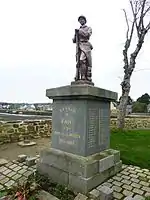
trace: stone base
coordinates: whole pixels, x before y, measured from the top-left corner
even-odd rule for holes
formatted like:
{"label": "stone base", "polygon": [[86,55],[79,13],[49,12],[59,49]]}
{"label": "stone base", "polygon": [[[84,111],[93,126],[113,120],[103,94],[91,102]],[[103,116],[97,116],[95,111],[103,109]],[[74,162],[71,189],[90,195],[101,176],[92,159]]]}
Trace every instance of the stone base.
{"label": "stone base", "polygon": [[0,159],[0,167],[8,163],[9,161],[5,159],[1,158]]}
{"label": "stone base", "polygon": [[42,150],[39,161],[37,164],[37,168],[39,172],[39,173],[47,175],[51,180],[60,184],[68,186],[68,188],[76,192],[80,192],[81,193],[86,194],[94,188],[96,187],[105,181],[109,178],[117,173],[121,170],[122,166],[122,161],[120,161],[120,152],[112,149],[109,149],[99,153],[86,157],[84,157],[72,154],[55,149],[51,148],[51,149]]}
{"label": "stone base", "polygon": [[37,158],[35,157],[27,157],[26,162],[27,167],[28,166],[32,166],[36,164],[37,163],[35,163]]}
{"label": "stone base", "polygon": [[37,195],[36,195],[38,199],[43,200],[59,200],[59,199],[47,192],[43,190],[39,191]]}
{"label": "stone base", "polygon": [[19,142],[18,141],[18,145],[22,147],[27,147],[36,145],[36,142],[32,142],[26,143],[23,141]]}
{"label": "stone base", "polygon": [[89,85],[94,86],[94,83],[90,81],[86,80],[77,80],[79,81],[75,81],[71,82],[71,85],[84,85],[82,84],[86,85]]}
{"label": "stone base", "polygon": [[21,163],[26,161],[27,155],[21,154],[22,155],[18,155],[18,162],[20,162]]}

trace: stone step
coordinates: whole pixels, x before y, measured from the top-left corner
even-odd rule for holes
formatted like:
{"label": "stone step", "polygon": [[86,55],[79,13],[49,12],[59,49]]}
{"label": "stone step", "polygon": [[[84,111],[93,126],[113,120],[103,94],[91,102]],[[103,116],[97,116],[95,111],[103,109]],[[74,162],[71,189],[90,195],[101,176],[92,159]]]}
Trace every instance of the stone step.
{"label": "stone step", "polygon": [[58,198],[43,190],[41,190],[37,196],[40,200],[60,200]]}

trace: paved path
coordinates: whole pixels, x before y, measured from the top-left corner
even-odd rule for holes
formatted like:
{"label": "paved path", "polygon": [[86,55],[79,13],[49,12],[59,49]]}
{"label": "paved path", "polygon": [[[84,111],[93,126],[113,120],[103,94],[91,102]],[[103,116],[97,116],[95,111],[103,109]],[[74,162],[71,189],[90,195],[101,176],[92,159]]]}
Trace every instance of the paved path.
{"label": "paved path", "polygon": [[[25,162],[21,163],[20,163],[16,161],[11,161],[7,163],[7,164],[0,167],[0,191],[10,187],[18,180],[22,180],[22,181],[27,179],[27,177],[34,173],[36,169],[36,165],[31,166],[33,167],[28,167]],[[38,160],[38,157],[37,158]]]}
{"label": "paved path", "polygon": [[141,169],[140,167],[129,165],[123,165],[123,168],[121,172],[114,176],[106,182],[101,185],[104,185],[112,188],[114,192],[114,198],[117,199],[122,199],[127,196],[141,195],[142,197],[150,196],[150,170],[146,169]]}
{"label": "paved path", "polygon": [[[114,176],[106,182],[101,185],[103,185],[107,186],[113,189],[114,193],[114,199],[123,199],[127,196],[131,195],[132,196],[139,195],[144,197],[149,195],[150,197],[150,170],[146,169],[142,169],[139,167],[134,166],[130,165],[128,166],[123,164],[123,168],[121,172]],[[0,190],[2,190],[5,188],[10,187],[14,184],[16,180],[20,179],[25,179],[30,175],[36,170],[36,165],[29,167],[25,163],[20,163],[16,161],[12,161],[14,162],[10,162],[5,165],[0,167]],[[38,160],[38,155],[37,158]]]}

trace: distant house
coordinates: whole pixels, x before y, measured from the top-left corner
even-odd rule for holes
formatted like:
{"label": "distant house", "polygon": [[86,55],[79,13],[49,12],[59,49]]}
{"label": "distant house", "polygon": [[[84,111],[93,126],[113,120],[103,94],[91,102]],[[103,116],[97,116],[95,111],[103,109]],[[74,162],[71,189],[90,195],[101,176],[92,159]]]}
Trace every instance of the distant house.
{"label": "distant house", "polygon": [[30,111],[34,111],[35,110],[35,106],[33,104],[29,104],[29,106],[28,104],[26,110]]}
{"label": "distant house", "polygon": [[22,105],[24,106],[20,106],[19,110],[26,110],[27,106],[28,105]]}
{"label": "distant house", "polygon": [[38,110],[45,111],[51,111],[52,109],[52,104],[51,103],[45,104],[40,103],[42,104],[37,104],[37,106]]}
{"label": "distant house", "polygon": [[9,107],[9,105],[3,105],[2,108],[4,109],[8,109]]}
{"label": "distant house", "polygon": [[19,107],[21,108],[18,110],[24,110],[31,111],[35,110],[35,106],[32,104],[27,104]]}
{"label": "distant house", "polygon": [[50,111],[52,110],[53,106],[52,104],[49,104],[45,106],[45,110]]}
{"label": "distant house", "polygon": [[115,102],[111,102],[110,107],[111,116],[117,116],[118,111],[117,107],[117,103]]}
{"label": "distant house", "polygon": [[[111,102],[111,104],[110,108],[112,112],[113,114],[113,112],[117,113],[119,102]],[[128,115],[132,113],[132,105],[127,105],[126,111],[126,115]]]}
{"label": "distant house", "polygon": [[147,112],[149,112],[150,114],[150,104],[148,104],[147,108]]}
{"label": "distant house", "polygon": [[117,109],[115,103],[113,102],[111,102],[110,106],[110,110],[116,110]]}
{"label": "distant house", "polygon": [[132,105],[127,105],[126,111],[126,115],[128,115],[132,113]]}

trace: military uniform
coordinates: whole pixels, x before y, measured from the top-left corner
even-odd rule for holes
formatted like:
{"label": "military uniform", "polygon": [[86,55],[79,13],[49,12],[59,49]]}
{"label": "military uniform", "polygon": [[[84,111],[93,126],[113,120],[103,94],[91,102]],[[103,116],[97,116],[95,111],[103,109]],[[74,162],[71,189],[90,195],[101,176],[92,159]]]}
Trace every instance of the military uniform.
{"label": "military uniform", "polygon": [[[87,25],[81,25],[78,31],[79,48],[78,48],[76,53],[77,59],[76,59],[79,64],[79,72],[77,69],[76,80],[79,80],[79,73],[81,76],[81,80],[86,80],[91,81],[91,79],[92,73],[91,75],[92,62],[91,51],[93,48],[90,42],[89,41],[91,34],[92,36],[92,31],[91,27],[85,26]],[[74,38],[74,42],[76,42],[76,41],[75,36]]]}

